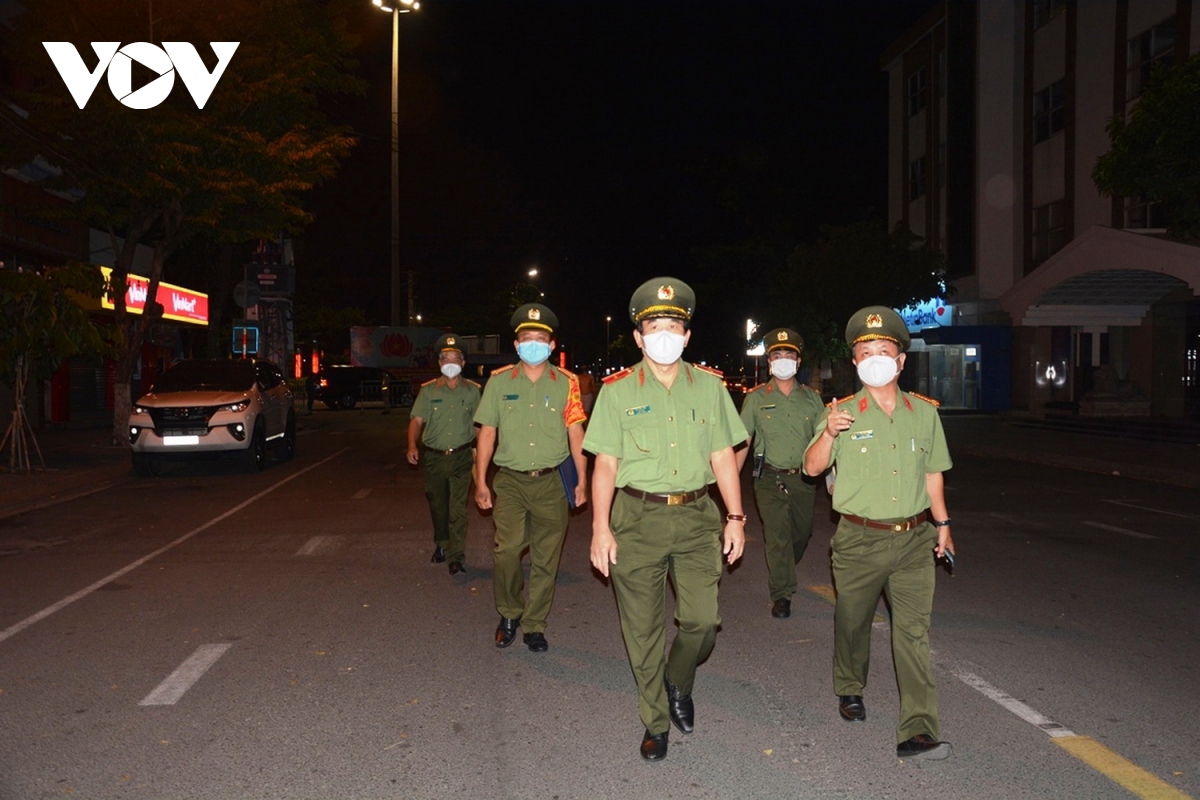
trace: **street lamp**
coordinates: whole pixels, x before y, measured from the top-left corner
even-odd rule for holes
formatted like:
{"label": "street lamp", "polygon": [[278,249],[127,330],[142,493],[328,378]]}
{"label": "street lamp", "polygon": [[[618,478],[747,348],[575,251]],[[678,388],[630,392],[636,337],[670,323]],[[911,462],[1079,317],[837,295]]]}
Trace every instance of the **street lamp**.
{"label": "street lamp", "polygon": [[610,338],[610,330],[612,318],[611,316],[606,316],[606,341],[604,357],[604,362],[605,374],[609,372],[611,341]]}
{"label": "street lamp", "polygon": [[[400,268],[400,239],[398,123],[399,19],[400,14],[418,10],[421,4],[416,0],[371,0],[375,6],[393,15],[391,87],[392,94],[391,109],[391,200],[392,207],[391,236],[391,303],[390,324],[394,327],[400,327],[400,301],[401,291]],[[411,302],[409,315],[411,323]]]}

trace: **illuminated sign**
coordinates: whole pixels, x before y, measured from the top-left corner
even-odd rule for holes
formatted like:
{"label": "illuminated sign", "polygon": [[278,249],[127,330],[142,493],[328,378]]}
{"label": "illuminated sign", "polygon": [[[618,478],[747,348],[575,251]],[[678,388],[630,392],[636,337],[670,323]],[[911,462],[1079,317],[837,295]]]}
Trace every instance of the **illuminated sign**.
{"label": "illuminated sign", "polygon": [[928,328],[952,326],[953,306],[945,302],[943,298],[939,297],[901,309],[897,310],[904,321],[910,333],[915,333]]}
{"label": "illuminated sign", "polygon": [[[202,325],[208,325],[208,295],[163,282],[159,282],[156,299],[164,307],[163,319]],[[143,313],[149,289],[149,279],[138,275],[130,274],[126,277],[128,289],[125,296],[125,305],[129,313],[136,314]],[[100,303],[103,308],[111,310],[116,308],[110,293],[106,292]],[[112,268],[101,266],[100,269],[107,282],[111,283]]]}

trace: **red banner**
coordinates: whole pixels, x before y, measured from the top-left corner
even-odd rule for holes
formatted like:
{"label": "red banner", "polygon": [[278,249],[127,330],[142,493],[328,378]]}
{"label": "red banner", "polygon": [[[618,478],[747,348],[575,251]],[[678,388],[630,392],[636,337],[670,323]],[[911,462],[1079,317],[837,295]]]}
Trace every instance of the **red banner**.
{"label": "red banner", "polygon": [[[208,295],[163,282],[159,282],[156,299],[164,308],[163,319],[202,325],[208,325]],[[128,289],[125,296],[125,304],[129,313],[138,314],[143,313],[148,293],[149,279],[138,275],[130,274],[126,277]],[[111,295],[106,293],[101,302],[102,308],[113,310],[115,305]],[[111,281],[112,268],[100,266],[105,279]]]}

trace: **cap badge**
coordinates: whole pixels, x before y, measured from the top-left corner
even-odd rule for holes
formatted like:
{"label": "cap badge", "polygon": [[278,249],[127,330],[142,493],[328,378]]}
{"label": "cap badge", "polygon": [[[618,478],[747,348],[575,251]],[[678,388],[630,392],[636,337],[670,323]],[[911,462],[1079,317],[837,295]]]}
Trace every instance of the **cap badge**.
{"label": "cap badge", "polygon": [[658,288],[657,293],[657,298],[660,300],[664,300],[668,301],[674,299],[675,291],[673,287],[669,285],[663,285]]}
{"label": "cap badge", "polygon": [[536,308],[532,308],[528,310],[528,319],[538,321],[536,320],[540,320],[540,310]]}
{"label": "cap badge", "polygon": [[883,328],[883,321],[882,316],[876,313],[867,315],[865,323],[867,328]]}
{"label": "cap badge", "polygon": [[446,344],[449,345],[453,345],[457,342],[456,341],[454,337],[448,337],[446,340]]}
{"label": "cap badge", "polygon": [[778,341],[788,341],[788,335],[786,331],[781,331],[778,335]]}

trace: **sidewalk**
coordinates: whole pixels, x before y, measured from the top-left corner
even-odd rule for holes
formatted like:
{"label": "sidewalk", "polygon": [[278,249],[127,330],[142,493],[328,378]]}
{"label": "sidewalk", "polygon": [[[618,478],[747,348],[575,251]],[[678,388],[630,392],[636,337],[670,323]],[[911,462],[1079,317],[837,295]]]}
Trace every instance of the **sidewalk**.
{"label": "sidewalk", "polygon": [[[943,414],[943,421],[952,457],[967,456],[1008,459],[1200,489],[1200,445],[1121,438],[1091,433],[1046,428],[1044,422],[1016,414],[973,415]],[[37,436],[48,470],[27,476],[7,473],[7,461],[0,462],[0,520],[104,490],[132,479],[129,451],[112,445],[110,430],[45,430]],[[1169,432],[1172,426],[1164,422],[1162,429]]]}

